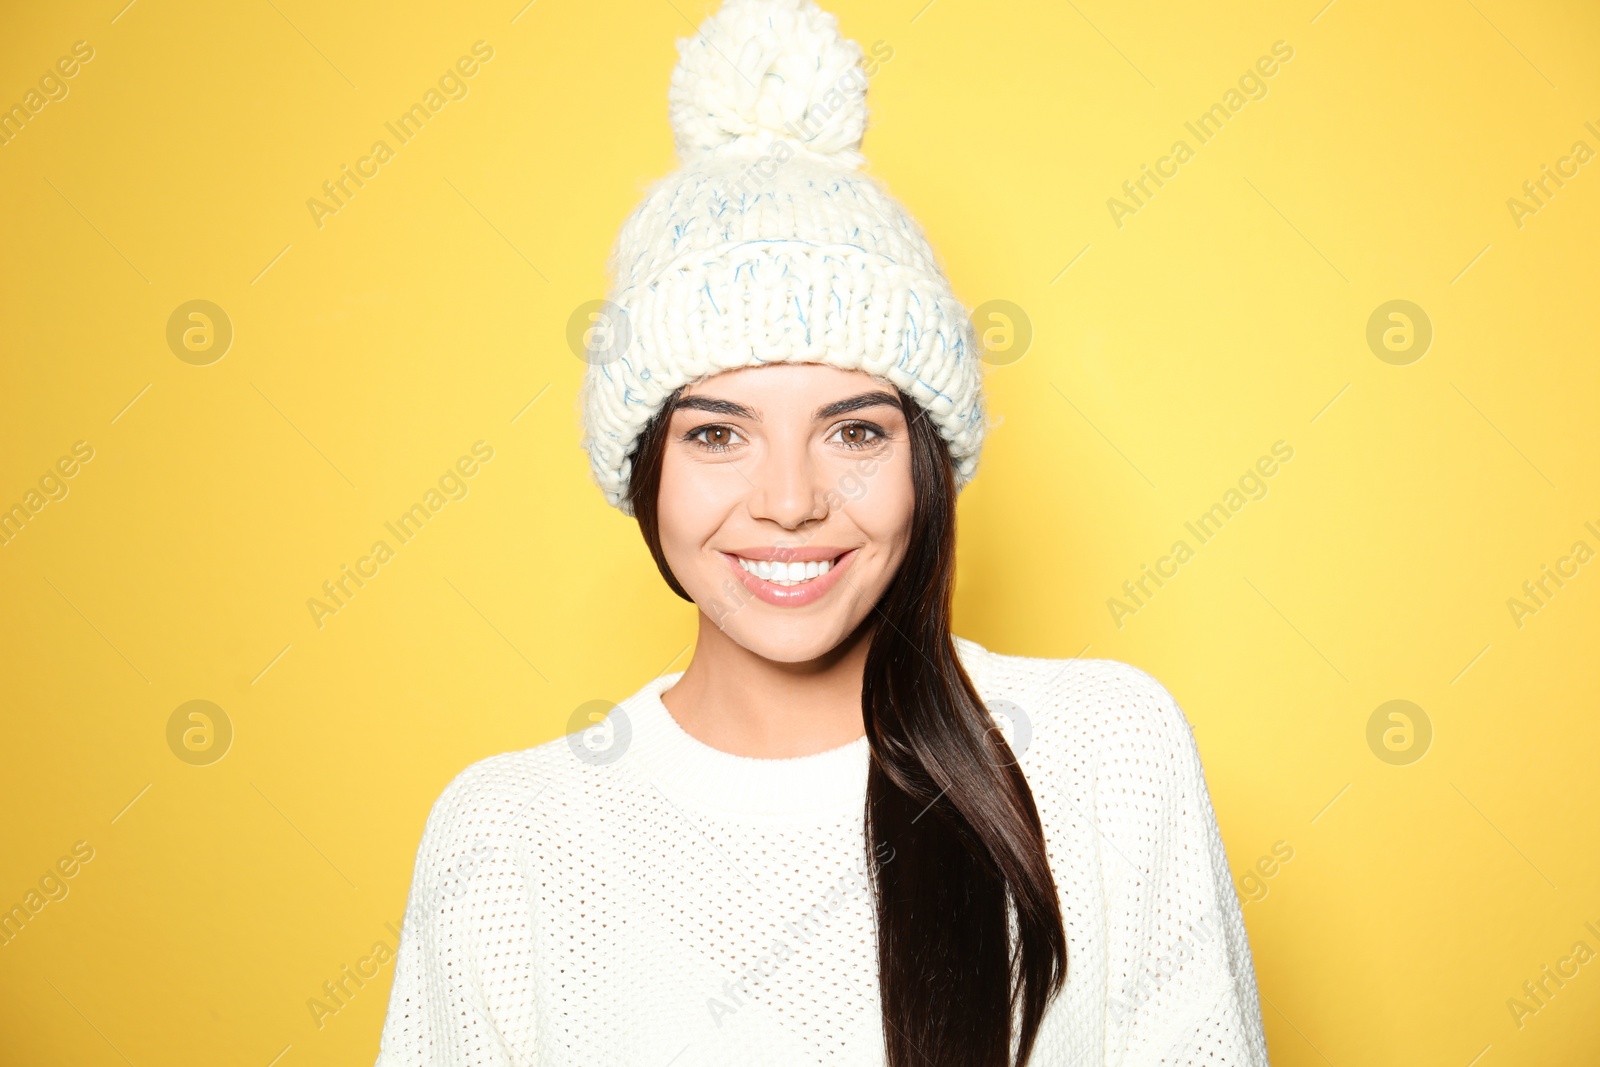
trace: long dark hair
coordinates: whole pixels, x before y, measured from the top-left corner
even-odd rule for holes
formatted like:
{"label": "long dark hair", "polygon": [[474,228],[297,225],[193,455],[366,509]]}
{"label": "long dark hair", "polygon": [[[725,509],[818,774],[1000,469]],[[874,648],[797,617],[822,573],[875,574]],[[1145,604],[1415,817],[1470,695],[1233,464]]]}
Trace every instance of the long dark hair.
{"label": "long dark hair", "polygon": [[[898,393],[907,418],[915,499],[909,548],[902,565],[875,608],[862,688],[863,717],[871,751],[865,814],[867,855],[890,858],[871,864],[876,905],[880,993],[888,1067],[1010,1067],[1028,1062],[1047,1004],[1065,982],[1068,947],[1041,826],[1029,784],[956,655],[950,625],[953,586],[956,488],[949,452],[920,405]],[[630,476],[629,502],[663,578],[681,598],[691,600],[667,565],[659,538],[658,495],[666,436],[681,390],[674,392],[641,435]]]}

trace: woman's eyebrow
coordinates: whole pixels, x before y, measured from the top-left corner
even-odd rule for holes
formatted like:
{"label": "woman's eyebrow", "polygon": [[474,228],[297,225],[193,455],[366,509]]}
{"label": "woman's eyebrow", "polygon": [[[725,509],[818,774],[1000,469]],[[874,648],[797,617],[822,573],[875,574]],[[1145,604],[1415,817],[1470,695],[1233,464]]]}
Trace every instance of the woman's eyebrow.
{"label": "woman's eyebrow", "polygon": [[[882,391],[870,391],[830,403],[817,409],[813,417],[815,421],[820,421],[858,410],[885,404],[899,408],[900,403],[897,397]],[[730,400],[696,394],[692,394],[681,398],[676,406],[681,409],[690,409],[761,422],[760,416],[753,410]]]}
{"label": "woman's eyebrow", "polygon": [[692,394],[681,398],[675,406],[680,409],[691,409],[755,421],[760,421],[758,415],[750,409],[732,401],[713,397]]}
{"label": "woman's eyebrow", "polygon": [[901,405],[897,397],[882,391],[873,391],[846,398],[818,408],[814,416],[815,421],[819,421],[866,408],[886,404],[898,409]]}

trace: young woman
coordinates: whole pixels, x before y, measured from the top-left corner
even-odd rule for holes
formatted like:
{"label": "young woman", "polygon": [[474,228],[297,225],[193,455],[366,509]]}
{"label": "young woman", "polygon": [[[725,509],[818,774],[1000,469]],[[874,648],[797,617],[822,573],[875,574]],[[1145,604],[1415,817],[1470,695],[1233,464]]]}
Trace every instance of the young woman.
{"label": "young woman", "polygon": [[698,641],[687,669],[651,680],[585,732],[474,764],[451,783],[430,813],[417,859],[378,1064],[570,1067],[804,1064],[976,1067],[1266,1063],[1250,953],[1191,731],[1170,694],[1146,673],[1114,661],[1029,659],[993,653],[950,632],[956,493],[974,474],[985,419],[973,330],[918,226],[858,165],[865,119],[863,54],[811,0],[729,0],[681,49],[669,99],[683,169],[658,183],[624,225],[614,253],[610,331],[592,336],[583,407],[591,469],[610,502],[634,517],[667,585],[698,609]]}

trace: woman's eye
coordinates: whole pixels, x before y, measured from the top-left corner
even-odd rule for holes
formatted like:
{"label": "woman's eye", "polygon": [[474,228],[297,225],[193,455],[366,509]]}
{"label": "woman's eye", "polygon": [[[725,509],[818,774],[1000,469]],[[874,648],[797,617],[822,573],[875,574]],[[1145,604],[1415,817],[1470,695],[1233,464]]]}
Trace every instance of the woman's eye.
{"label": "woman's eye", "polygon": [[740,437],[731,427],[719,425],[710,425],[695,429],[687,435],[688,439],[696,441],[712,451],[723,451],[733,446]]}
{"label": "woman's eye", "polygon": [[833,436],[838,439],[841,444],[851,448],[861,448],[866,447],[874,443],[883,436],[882,431],[878,428],[866,423],[849,423],[838,428]]}

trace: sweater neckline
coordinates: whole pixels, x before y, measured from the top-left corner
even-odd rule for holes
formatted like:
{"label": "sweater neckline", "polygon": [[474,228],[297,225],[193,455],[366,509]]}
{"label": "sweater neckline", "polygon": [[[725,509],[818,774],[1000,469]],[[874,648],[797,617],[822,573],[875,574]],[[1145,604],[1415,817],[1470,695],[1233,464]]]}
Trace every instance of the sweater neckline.
{"label": "sweater neckline", "polygon": [[756,758],[737,755],[707,745],[683,730],[659,696],[683,677],[681,671],[655,677],[628,700],[632,746],[645,774],[669,797],[720,814],[764,820],[813,819],[864,811],[871,745],[865,735],[839,747],[806,756],[787,758]]}

